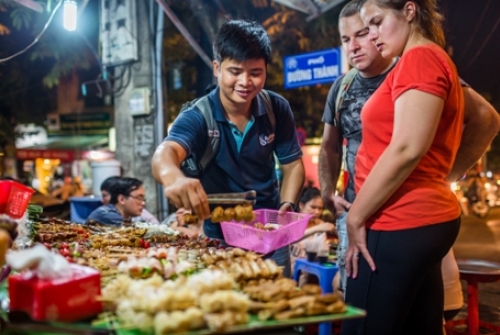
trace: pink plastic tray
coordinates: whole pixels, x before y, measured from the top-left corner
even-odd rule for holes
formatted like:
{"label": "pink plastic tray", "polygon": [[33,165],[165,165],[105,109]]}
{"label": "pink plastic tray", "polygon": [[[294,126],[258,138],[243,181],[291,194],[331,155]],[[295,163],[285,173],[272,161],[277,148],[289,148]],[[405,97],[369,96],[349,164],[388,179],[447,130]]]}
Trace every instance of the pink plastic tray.
{"label": "pink plastic tray", "polygon": [[[221,222],[221,227],[227,244],[249,250],[264,254],[269,253],[284,246],[294,243],[302,238],[308,223],[312,215],[308,214],[288,212],[281,215],[278,214],[278,210],[264,209],[259,210],[255,210],[256,220],[249,223],[231,221],[229,222]],[[281,225],[277,230],[268,231],[252,227],[259,222],[265,225],[269,223]]]}

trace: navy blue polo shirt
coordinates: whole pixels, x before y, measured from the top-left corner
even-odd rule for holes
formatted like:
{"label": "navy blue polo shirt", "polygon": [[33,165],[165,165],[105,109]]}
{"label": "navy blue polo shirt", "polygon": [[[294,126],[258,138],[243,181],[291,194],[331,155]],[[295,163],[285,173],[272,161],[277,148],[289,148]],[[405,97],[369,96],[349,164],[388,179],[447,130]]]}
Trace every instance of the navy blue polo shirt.
{"label": "navy blue polo shirt", "polygon": [[[258,95],[251,103],[252,119],[243,133],[236,133],[237,129],[226,119],[217,88],[208,94],[214,115],[214,119],[218,122],[220,136],[219,151],[204,170],[200,179],[206,193],[243,192],[254,189],[257,193],[256,209],[262,208],[277,209],[280,203],[280,198],[276,173],[274,153],[281,164],[289,164],[302,157],[302,153],[297,137],[293,115],[288,102],[281,96],[273,92],[269,92],[276,121],[276,130],[271,124],[262,98]],[[209,140],[207,125],[202,115],[194,106],[178,115],[165,141],[174,141],[183,147],[186,151],[188,156],[192,154],[197,162],[203,155]],[[205,234],[209,237],[216,238],[224,238],[220,226],[207,220],[204,225]]]}
{"label": "navy blue polo shirt", "polygon": [[108,225],[121,226],[123,221],[124,221],[123,217],[113,204],[109,204],[107,205],[103,205],[99,207],[89,214],[87,220],[94,220],[101,224]]}

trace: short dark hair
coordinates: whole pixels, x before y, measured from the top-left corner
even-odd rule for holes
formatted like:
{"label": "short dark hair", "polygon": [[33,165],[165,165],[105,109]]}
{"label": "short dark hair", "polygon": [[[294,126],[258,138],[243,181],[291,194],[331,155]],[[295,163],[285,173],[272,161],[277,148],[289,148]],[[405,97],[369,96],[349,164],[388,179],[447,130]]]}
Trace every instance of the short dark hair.
{"label": "short dark hair", "polygon": [[264,59],[266,64],[270,63],[271,59],[271,43],[268,35],[264,28],[259,23],[245,20],[232,20],[226,22],[220,27],[213,45],[213,49],[214,59],[220,63],[226,59],[230,59],[239,62],[252,59]]}
{"label": "short dark hair", "polygon": [[354,1],[349,1],[342,9],[340,12],[339,16],[339,20],[341,18],[346,18],[354,16],[359,14],[358,5],[358,1],[356,0],[352,0]]}
{"label": "short dark hair", "polygon": [[111,188],[114,183],[122,177],[116,176],[111,176],[113,177],[109,177],[102,182],[100,188],[101,191],[105,191],[110,192]]}
{"label": "short dark hair", "polygon": [[314,187],[307,187],[309,188],[304,188],[301,194],[300,198],[299,203],[304,205],[308,203],[310,201],[318,197],[322,198],[321,197],[321,193],[319,189]]}
{"label": "short dark hair", "polygon": [[142,185],[142,181],[135,178],[127,177],[117,179],[114,184],[111,186],[110,191],[111,196],[110,201],[111,204],[116,204],[118,201],[118,196],[121,195],[126,196],[130,196],[131,192],[137,189]]}

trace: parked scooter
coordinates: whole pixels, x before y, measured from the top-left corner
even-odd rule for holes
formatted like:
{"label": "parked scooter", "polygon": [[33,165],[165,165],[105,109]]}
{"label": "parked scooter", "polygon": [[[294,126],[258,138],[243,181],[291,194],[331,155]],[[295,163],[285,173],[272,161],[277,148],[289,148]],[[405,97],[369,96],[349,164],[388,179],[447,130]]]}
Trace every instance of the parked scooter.
{"label": "parked scooter", "polygon": [[484,218],[489,214],[490,208],[490,207],[487,202],[483,201],[481,201],[477,195],[473,196],[469,196],[467,197],[469,208],[469,212],[471,212],[475,215],[480,218]]}
{"label": "parked scooter", "polygon": [[477,172],[473,172],[468,176],[466,188],[464,194],[468,201],[469,212],[471,212],[475,215],[480,218],[484,218],[488,215],[490,207],[487,202],[487,191],[485,185],[486,184],[482,177]]}
{"label": "parked scooter", "polygon": [[486,194],[486,201],[489,207],[493,207],[500,206],[500,198],[498,195],[499,188],[496,182],[490,181],[489,181],[484,184],[484,186]]}

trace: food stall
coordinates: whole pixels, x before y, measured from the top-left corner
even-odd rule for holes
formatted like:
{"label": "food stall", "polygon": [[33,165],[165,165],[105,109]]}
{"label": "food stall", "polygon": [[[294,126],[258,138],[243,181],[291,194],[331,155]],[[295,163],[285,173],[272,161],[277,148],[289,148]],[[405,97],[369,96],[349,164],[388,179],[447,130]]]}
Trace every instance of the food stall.
{"label": "food stall", "polygon": [[[249,333],[256,330],[288,328],[300,325],[363,317],[364,311],[348,306],[334,293],[325,293],[317,284],[308,284],[298,288],[296,282],[282,276],[282,270],[273,260],[263,259],[262,254],[238,247],[223,247],[218,241],[206,238],[190,239],[167,226],[138,223],[125,227],[102,226],[94,221],[84,225],[53,218],[40,218],[37,211],[30,213],[30,219],[19,222],[27,232],[14,251],[7,255],[7,263],[14,269],[20,269],[23,262],[31,264],[26,270],[11,274],[2,287],[0,298],[2,302],[2,331],[9,333],[112,334],[174,334]],[[287,244],[285,229],[309,220],[295,212],[279,216],[269,210],[258,212],[239,205],[220,211],[220,219],[225,220],[232,214],[232,220],[221,222],[222,228],[231,223],[233,234],[238,234],[235,225],[239,225],[240,233],[262,241],[272,234],[280,234],[281,238],[272,238]]]}

